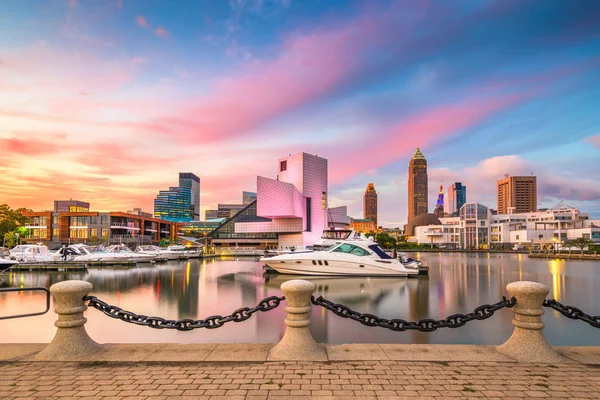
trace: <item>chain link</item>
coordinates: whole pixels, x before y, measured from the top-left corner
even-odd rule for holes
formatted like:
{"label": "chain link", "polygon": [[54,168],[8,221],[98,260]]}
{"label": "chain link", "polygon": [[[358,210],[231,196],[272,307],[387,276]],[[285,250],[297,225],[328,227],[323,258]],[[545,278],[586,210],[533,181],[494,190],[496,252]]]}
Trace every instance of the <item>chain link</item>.
{"label": "chain link", "polygon": [[553,299],[545,299],[542,306],[551,308],[557,311],[566,317],[574,320],[578,319],[583,321],[596,328],[600,328],[600,316],[592,316],[575,307],[561,304],[561,303]]}
{"label": "chain link", "polygon": [[381,318],[372,314],[365,313],[363,314],[353,310],[346,306],[341,304],[337,304],[325,299],[321,295],[316,299],[311,295],[311,302],[324,308],[343,318],[348,318],[367,326],[376,327],[380,327],[396,331],[417,330],[423,332],[431,332],[441,328],[458,328],[473,320],[481,320],[489,318],[497,311],[503,308],[511,308],[517,303],[514,297],[509,300],[504,296],[500,302],[490,305],[486,304],[476,308],[472,313],[464,314],[454,314],[442,320],[427,319],[423,319],[416,322],[412,322],[401,319],[389,319]]}
{"label": "chain link", "polygon": [[272,310],[278,307],[285,297],[281,297],[273,296],[265,298],[259,302],[257,306],[251,308],[247,307],[243,307],[236,310],[230,315],[224,316],[218,315],[210,316],[202,320],[185,319],[175,320],[170,320],[162,318],[136,314],[132,312],[124,310],[114,305],[110,305],[94,296],[85,296],[82,301],[89,301],[88,306],[95,308],[111,318],[119,319],[125,322],[157,329],[176,329],[182,331],[188,331],[199,328],[213,329],[218,328],[229,322],[242,322],[248,320],[256,311],[264,312]]}

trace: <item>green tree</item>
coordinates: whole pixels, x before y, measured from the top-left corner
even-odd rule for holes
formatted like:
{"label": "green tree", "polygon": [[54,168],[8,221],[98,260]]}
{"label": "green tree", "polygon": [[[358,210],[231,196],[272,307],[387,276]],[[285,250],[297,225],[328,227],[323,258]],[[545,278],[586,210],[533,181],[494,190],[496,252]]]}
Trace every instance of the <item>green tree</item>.
{"label": "green tree", "polygon": [[20,208],[15,210],[11,209],[7,204],[0,204],[0,237],[4,238],[7,233],[15,231],[19,228],[18,227],[26,225],[27,217],[23,216],[22,212],[28,210],[24,208]]}
{"label": "green tree", "polygon": [[88,244],[91,245],[98,245],[100,241],[100,238],[99,240],[98,236],[93,235],[88,238]]}
{"label": "green tree", "polygon": [[11,248],[17,245],[16,231],[12,231],[4,234],[3,239],[3,246],[7,248]]}
{"label": "green tree", "polygon": [[168,239],[163,238],[163,239],[160,240],[159,245],[159,246],[163,247],[167,246],[171,244],[171,241]]}
{"label": "green tree", "polygon": [[377,243],[383,248],[387,249],[391,249],[396,247],[396,239],[395,239],[388,234],[384,232],[375,235],[374,237]]}
{"label": "green tree", "polygon": [[579,238],[573,239],[565,243],[569,247],[575,247],[580,249],[582,253],[586,247],[589,248],[592,244],[593,246],[593,241],[590,239],[581,237]]}

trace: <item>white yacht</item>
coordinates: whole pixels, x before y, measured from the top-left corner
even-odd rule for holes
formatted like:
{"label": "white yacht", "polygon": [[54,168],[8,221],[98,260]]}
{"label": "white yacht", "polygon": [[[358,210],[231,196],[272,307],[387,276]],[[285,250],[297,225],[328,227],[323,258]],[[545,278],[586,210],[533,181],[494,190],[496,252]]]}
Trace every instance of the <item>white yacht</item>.
{"label": "white yacht", "polygon": [[141,263],[148,262],[154,262],[156,256],[151,254],[147,254],[139,253],[134,252],[125,245],[112,245],[107,250],[107,254],[119,254],[124,255],[130,259],[130,261]]}
{"label": "white yacht", "polygon": [[0,271],[3,271],[15,265],[19,264],[20,263],[16,260],[13,260],[0,257]]}
{"label": "white yacht", "polygon": [[10,255],[11,259],[16,260],[20,262],[33,263],[46,262],[50,262],[54,261],[52,255],[49,251],[47,246],[43,245],[19,245],[10,250]]}
{"label": "white yacht", "polygon": [[180,254],[177,252],[165,249],[161,249],[160,247],[153,245],[141,245],[143,246],[138,246],[135,250],[136,253],[141,254],[153,255],[156,261],[160,261],[177,260]]}
{"label": "white yacht", "polygon": [[373,241],[372,237],[367,238],[364,234],[357,234],[354,230],[334,229],[330,229],[328,230],[324,230],[322,235],[320,239],[315,242],[312,247],[313,251],[326,250],[337,243],[349,241]]}
{"label": "white yacht", "polygon": [[288,254],[271,257],[264,257],[260,260],[271,268],[282,274],[331,276],[392,276],[405,277],[419,274],[419,270],[415,268],[409,268],[397,259],[393,258],[382,250],[375,242],[369,240],[345,241],[336,244],[326,251],[320,251]]}
{"label": "white yacht", "polygon": [[154,255],[135,253],[125,246],[114,245],[105,250],[101,248],[97,248],[93,252],[74,257],[74,261],[106,262],[150,262],[154,261]]}
{"label": "white yacht", "polygon": [[167,247],[167,250],[172,251],[177,253],[179,257],[177,258],[182,259],[189,259],[190,257],[185,246],[181,245],[171,245]]}

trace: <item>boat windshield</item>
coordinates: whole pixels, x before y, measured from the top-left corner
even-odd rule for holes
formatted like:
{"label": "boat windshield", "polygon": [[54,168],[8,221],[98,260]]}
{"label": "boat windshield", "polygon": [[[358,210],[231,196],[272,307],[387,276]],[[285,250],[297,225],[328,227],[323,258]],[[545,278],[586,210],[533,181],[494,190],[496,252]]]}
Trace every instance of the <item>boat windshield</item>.
{"label": "boat windshield", "polygon": [[367,246],[382,259],[393,259],[393,257],[392,257],[381,249],[378,245],[369,245],[371,246]]}
{"label": "boat windshield", "polygon": [[349,237],[352,231],[346,230],[324,230],[321,239],[345,240]]}
{"label": "boat windshield", "polygon": [[156,246],[152,245],[143,245],[137,247],[143,251],[157,251],[161,250]]}
{"label": "boat windshield", "polygon": [[360,247],[346,243],[341,244],[332,250],[332,252],[336,252],[345,253],[351,254],[359,256],[367,256],[371,254],[366,250]]}

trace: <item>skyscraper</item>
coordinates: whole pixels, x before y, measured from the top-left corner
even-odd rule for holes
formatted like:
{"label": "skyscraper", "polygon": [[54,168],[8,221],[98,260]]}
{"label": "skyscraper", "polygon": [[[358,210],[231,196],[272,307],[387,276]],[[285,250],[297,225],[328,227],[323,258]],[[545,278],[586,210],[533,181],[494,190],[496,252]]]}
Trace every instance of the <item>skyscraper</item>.
{"label": "skyscraper", "polygon": [[510,208],[513,213],[524,213],[537,211],[537,181],[535,176],[508,176],[507,174],[505,178],[497,181],[497,206],[499,214],[508,214]]}
{"label": "skyscraper", "polygon": [[445,200],[444,208],[445,212],[448,216],[457,216],[460,209],[467,201],[466,190],[466,186],[463,186],[461,182],[456,182],[448,187],[448,194]]}
{"label": "skyscraper", "polygon": [[374,222],[376,228],[378,227],[377,194],[373,183],[369,183],[364,194],[363,211],[364,218],[370,220]]}
{"label": "skyscraper", "polygon": [[421,152],[419,148],[417,148],[409,163],[408,178],[408,223],[416,216],[428,212],[428,185],[427,162],[424,156]]}
{"label": "skyscraper", "polygon": [[154,201],[154,217],[168,221],[179,222],[188,222],[193,220],[193,207],[191,202],[192,196],[191,188],[185,187],[170,187],[169,190],[161,190]]}
{"label": "skyscraper", "polygon": [[436,206],[433,213],[439,218],[444,217],[444,197],[443,186],[441,183],[437,201]]}
{"label": "skyscraper", "polygon": [[200,220],[200,181],[199,177],[192,173],[179,173],[179,187],[186,188],[190,188],[191,192],[191,202],[192,208],[193,220]]}

